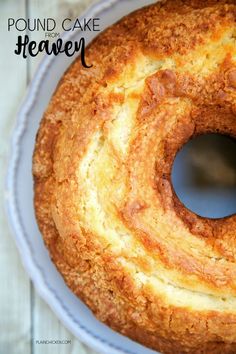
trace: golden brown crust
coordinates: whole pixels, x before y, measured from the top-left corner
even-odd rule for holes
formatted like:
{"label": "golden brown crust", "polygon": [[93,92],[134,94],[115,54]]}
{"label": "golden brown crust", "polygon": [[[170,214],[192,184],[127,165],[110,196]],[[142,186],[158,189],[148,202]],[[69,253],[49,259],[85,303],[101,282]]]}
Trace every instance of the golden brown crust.
{"label": "golden brown crust", "polygon": [[163,353],[213,353],[236,353],[236,216],[218,220],[210,220],[199,217],[185,208],[175,195],[170,178],[172,164],[176,154],[183,144],[196,135],[208,132],[218,132],[236,137],[236,5],[234,0],[167,0],[139,10],[123,19],[95,39],[86,51],[87,61],[93,63],[92,69],[84,69],[77,59],[63,77],[42,120],[37,138],[33,162],[33,172],[35,180],[35,209],[39,226],[52,258],[70,288],[89,306],[99,319],[123,334]]}

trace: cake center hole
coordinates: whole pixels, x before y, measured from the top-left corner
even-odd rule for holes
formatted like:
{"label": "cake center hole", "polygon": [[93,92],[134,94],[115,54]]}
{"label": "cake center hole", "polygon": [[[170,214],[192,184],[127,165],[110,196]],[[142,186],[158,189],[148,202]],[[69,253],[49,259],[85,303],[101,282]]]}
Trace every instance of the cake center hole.
{"label": "cake center hole", "polygon": [[188,141],[178,153],[173,164],[172,175],[172,182],[176,193],[181,202],[189,209],[200,216],[208,218],[221,218],[236,214],[236,140],[229,137],[217,134],[205,134]]}

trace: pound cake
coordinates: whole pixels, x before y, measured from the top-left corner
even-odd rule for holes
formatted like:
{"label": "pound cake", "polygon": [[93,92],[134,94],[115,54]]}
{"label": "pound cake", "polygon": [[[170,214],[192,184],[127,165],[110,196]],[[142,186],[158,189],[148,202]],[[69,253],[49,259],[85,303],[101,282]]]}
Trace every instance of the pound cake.
{"label": "pound cake", "polygon": [[200,134],[215,133],[236,137],[236,2],[232,0],[168,0],[155,3],[128,15],[99,35],[86,49],[86,61],[93,66],[87,69],[82,66],[79,57],[63,76],[42,119],[36,141],[33,162],[35,213],[41,233],[52,259],[68,286],[93,312],[97,318],[115,330],[146,346],[166,354],[200,353],[213,354],[236,354],[236,215],[221,219],[209,219],[198,216],[186,208],[176,196],[171,180],[171,170],[176,154],[187,141]]}

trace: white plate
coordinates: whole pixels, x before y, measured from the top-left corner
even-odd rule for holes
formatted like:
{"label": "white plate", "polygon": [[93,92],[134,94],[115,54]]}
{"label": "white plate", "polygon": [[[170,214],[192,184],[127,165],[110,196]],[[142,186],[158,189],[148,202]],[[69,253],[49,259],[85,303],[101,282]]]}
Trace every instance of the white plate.
{"label": "white plate", "polygon": [[[109,354],[125,353],[130,354],[150,354],[154,352],[116,333],[96,319],[90,311],[67,287],[50,259],[37,226],[34,213],[33,202],[32,156],[36,133],[42,116],[61,76],[75,58],[69,58],[64,55],[58,56],[48,56],[44,58],[29,88],[27,96],[18,114],[16,127],[13,135],[11,155],[7,178],[7,211],[11,227],[25,268],[33,282],[38,292],[64,324],[74,335],[97,351]],[[102,30],[128,13],[154,1],[136,0],[110,0],[101,1],[86,12],[83,17],[99,17]],[[71,32],[64,36],[65,39],[79,40],[81,32]],[[96,34],[84,32],[88,43]]]}

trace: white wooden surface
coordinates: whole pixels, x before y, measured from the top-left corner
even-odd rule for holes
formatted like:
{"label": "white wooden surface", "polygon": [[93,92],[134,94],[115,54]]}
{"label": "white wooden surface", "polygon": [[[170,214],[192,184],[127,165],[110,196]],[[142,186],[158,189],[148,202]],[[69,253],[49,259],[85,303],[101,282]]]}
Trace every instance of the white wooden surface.
{"label": "white wooden surface", "polygon": [[[5,214],[3,197],[4,191],[4,182],[9,150],[10,135],[15,123],[16,113],[23,98],[27,87],[41,58],[40,56],[26,60],[16,56],[13,51],[18,33],[13,31],[7,32],[7,21],[8,17],[19,18],[39,18],[52,17],[59,22],[63,18],[77,18],[85,8],[95,0],[0,0],[0,41],[1,45],[0,64],[1,85],[0,96],[0,190],[1,195],[0,202],[0,284],[0,354],[94,354],[96,353],[81,343],[69,333],[35,291],[32,284],[23,268],[10,231],[8,227]],[[37,344],[35,340],[71,340],[71,344]],[[31,39],[44,39],[41,32],[31,34]]]}

